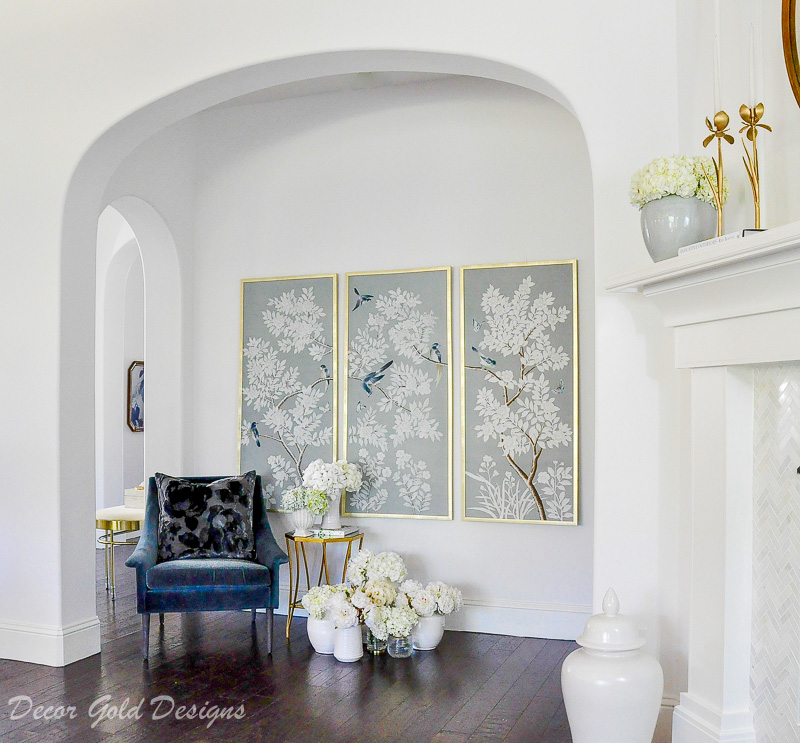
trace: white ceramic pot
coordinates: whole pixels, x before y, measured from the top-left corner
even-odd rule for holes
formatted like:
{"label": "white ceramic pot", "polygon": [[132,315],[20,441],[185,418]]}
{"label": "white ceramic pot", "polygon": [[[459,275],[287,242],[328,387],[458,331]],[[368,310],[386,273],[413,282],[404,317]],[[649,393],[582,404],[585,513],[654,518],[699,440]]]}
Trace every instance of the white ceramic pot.
{"label": "white ceramic pot", "polygon": [[418,623],[412,631],[412,636],[413,648],[417,650],[432,650],[437,647],[443,636],[445,625],[445,616],[440,614],[435,614],[429,617],[420,617]]}
{"label": "white ceramic pot", "polygon": [[334,641],[333,654],[336,659],[342,662],[353,662],[359,660],[363,655],[362,633],[360,624],[347,628],[337,628],[334,632]]}
{"label": "white ceramic pot", "polygon": [[339,529],[341,526],[341,504],[342,491],[338,491],[334,494],[328,494],[328,511],[324,514],[321,525],[321,529]]}
{"label": "white ceramic pot", "polygon": [[619,603],[615,593],[610,588],[603,602],[604,613],[595,615],[588,620],[583,635],[576,641],[584,647],[567,656],[562,667],[562,690],[573,743],[597,743],[602,740],[617,743],[651,743],[657,721],[663,690],[663,672],[657,661],[640,649],[644,644],[631,618],[618,614]]}
{"label": "white ceramic pot", "polygon": [[310,510],[306,509],[296,510],[291,512],[291,517],[294,528],[294,536],[311,536],[311,526],[313,525],[314,517]]}
{"label": "white ceramic pot", "polygon": [[675,195],[670,195],[647,203],[641,210],[641,227],[647,250],[655,262],[677,256],[679,248],[714,237],[716,233],[717,223],[717,213],[715,207],[696,198],[685,198]]}
{"label": "white ceramic pot", "polygon": [[335,634],[334,620],[326,616],[321,619],[314,618],[313,616],[309,616],[307,620],[307,633],[312,646],[317,653],[329,655],[334,652],[334,632]]}

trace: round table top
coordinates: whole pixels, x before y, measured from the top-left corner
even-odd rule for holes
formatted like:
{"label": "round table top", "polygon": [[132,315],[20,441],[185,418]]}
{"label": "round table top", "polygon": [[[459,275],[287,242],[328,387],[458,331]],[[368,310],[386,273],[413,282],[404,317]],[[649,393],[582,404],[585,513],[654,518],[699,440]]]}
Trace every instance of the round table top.
{"label": "round table top", "polygon": [[125,524],[137,523],[141,524],[144,520],[145,516],[145,509],[131,508],[122,505],[96,510],[96,524],[98,528],[109,529],[117,529],[121,528],[116,524],[127,523]]}

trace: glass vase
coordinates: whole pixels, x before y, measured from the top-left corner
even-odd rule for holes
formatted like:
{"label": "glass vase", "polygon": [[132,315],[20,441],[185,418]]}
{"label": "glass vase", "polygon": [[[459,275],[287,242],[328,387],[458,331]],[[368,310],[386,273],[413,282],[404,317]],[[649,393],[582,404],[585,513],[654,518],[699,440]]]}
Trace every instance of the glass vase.
{"label": "glass vase", "polygon": [[387,641],[379,639],[373,634],[371,630],[367,629],[365,648],[370,654],[377,655],[384,653],[387,648]]}
{"label": "glass vase", "polygon": [[411,639],[408,637],[402,637],[390,636],[390,637],[387,643],[387,651],[392,658],[406,658],[411,656],[413,649]]}

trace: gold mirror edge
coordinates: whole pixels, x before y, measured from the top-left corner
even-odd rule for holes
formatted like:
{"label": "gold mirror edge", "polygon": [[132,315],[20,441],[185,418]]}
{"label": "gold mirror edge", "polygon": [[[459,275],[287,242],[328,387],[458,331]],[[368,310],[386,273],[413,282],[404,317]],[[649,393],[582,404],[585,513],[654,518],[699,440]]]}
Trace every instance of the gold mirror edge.
{"label": "gold mirror edge", "polygon": [[782,0],[782,33],[784,56],[788,77],[796,102],[800,107],[800,58],[798,54],[798,48],[796,22],[796,0]]}

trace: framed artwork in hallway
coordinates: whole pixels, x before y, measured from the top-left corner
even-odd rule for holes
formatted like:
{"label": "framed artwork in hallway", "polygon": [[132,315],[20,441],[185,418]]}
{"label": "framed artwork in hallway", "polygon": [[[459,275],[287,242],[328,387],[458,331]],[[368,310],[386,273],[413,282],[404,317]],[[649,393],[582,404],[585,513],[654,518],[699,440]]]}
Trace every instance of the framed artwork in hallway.
{"label": "framed artwork in hallway", "polygon": [[452,305],[451,268],[436,268],[347,274],[345,406],[345,457],[361,466],[363,479],[360,491],[346,494],[345,515],[358,516],[431,519],[452,519]]}
{"label": "framed artwork in hallway", "polygon": [[300,484],[305,467],[314,459],[335,460],[337,455],[337,275],[327,274],[243,280],[241,284],[241,327],[239,431],[239,472],[255,469],[261,476],[268,510],[279,511],[281,496],[288,489]]}
{"label": "framed artwork in hallway", "polygon": [[462,489],[465,520],[576,525],[578,514],[578,371],[577,260],[549,262],[471,266],[461,268],[461,315]]}
{"label": "framed artwork in hallway", "polygon": [[133,361],[128,368],[127,373],[127,391],[126,422],[130,430],[134,432],[144,432],[144,361]]}

